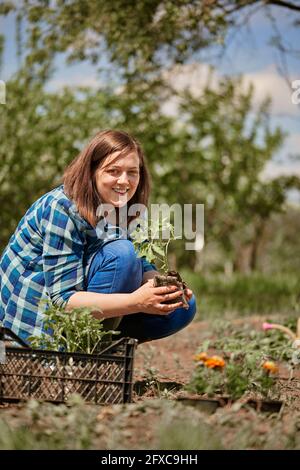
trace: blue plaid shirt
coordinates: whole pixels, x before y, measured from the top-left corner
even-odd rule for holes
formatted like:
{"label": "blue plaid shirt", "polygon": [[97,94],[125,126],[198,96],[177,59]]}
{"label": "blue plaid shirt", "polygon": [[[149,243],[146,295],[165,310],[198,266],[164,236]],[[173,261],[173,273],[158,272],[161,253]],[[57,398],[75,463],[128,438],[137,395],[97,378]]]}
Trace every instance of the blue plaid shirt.
{"label": "blue plaid shirt", "polygon": [[[19,223],[0,259],[0,322],[24,340],[33,335],[38,336],[42,333],[44,313],[47,308],[47,300],[57,307],[64,307],[71,295],[78,291],[86,290],[86,274],[93,254],[106,242],[118,238],[124,238],[118,227],[109,225],[102,226],[106,233],[105,239],[98,237],[102,227],[97,226],[97,231],[84,219],[79,214],[75,205],[66,195],[61,185],[38,199],[28,210]],[[142,257],[144,272],[155,268]]]}

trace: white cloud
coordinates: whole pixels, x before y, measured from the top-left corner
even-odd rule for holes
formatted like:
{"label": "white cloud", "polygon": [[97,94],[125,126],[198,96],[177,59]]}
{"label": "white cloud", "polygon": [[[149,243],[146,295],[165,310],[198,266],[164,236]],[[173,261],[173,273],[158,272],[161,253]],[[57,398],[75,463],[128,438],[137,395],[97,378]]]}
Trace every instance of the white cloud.
{"label": "white cloud", "polygon": [[50,80],[47,85],[47,90],[52,92],[61,90],[65,87],[87,87],[91,88],[96,89],[101,87],[102,83],[98,78],[94,76],[76,75],[72,75],[72,76],[57,78]]}
{"label": "white cloud", "polygon": [[[202,63],[194,63],[190,64],[182,65],[177,65],[163,74],[164,79],[168,82],[174,87],[176,91],[182,91],[188,89],[194,96],[198,96],[202,93],[205,86],[210,76],[210,69],[209,65]],[[217,85],[219,76],[216,71],[211,75],[210,86],[216,89]]]}
{"label": "white cloud", "polygon": [[282,176],[296,176],[300,177],[300,163],[293,163],[291,162],[282,164],[274,162],[275,161],[271,161],[269,162],[268,162],[265,168],[261,174],[261,179],[264,180],[271,180],[277,177]]}
{"label": "white cloud", "polygon": [[[293,90],[291,86],[289,88],[287,83],[283,77],[281,77],[276,69],[275,65],[270,65],[264,69],[256,72],[244,74],[244,82],[247,87],[251,82],[255,88],[254,98],[255,98],[254,104],[260,104],[267,96],[270,96],[272,100],[272,114],[280,114],[282,113],[292,115],[299,115],[299,107],[292,103],[292,99],[291,99]],[[291,77],[291,81],[295,80],[298,77]]]}
{"label": "white cloud", "polygon": [[287,137],[284,145],[278,155],[280,162],[270,161],[267,163],[261,175],[263,180],[269,180],[275,178],[279,176],[296,176],[300,177],[300,160],[292,160],[288,157],[299,155],[300,157],[300,133],[294,133]]}
{"label": "white cloud", "polygon": [[[176,92],[189,91],[193,96],[198,97],[203,93],[204,88],[208,81],[211,87],[216,89],[218,84],[219,76],[216,71],[210,74],[210,69],[209,65],[200,63],[191,63],[193,64],[177,65],[171,69],[163,73],[163,79],[173,87]],[[179,101],[178,97],[174,96],[162,105],[162,111],[169,116],[174,116],[178,115],[178,109]]]}
{"label": "white cloud", "polygon": [[295,133],[288,135],[284,142],[284,144],[281,151],[278,153],[278,157],[282,160],[287,159],[296,155],[300,155],[300,133]]}
{"label": "white cloud", "polygon": [[[243,74],[243,81],[245,90],[252,83],[254,86],[254,105],[257,106],[269,95],[272,100],[271,111],[273,115],[280,114],[287,114],[292,116],[299,115],[299,107],[292,103],[292,96],[293,90],[291,85],[290,89],[284,78],[280,76],[274,63],[261,70],[255,72]],[[220,78],[220,74],[216,69],[210,77],[210,69],[209,65],[200,63],[194,63],[185,65],[177,65],[163,75],[164,79],[172,85],[176,91],[189,90],[195,97],[200,96],[208,80],[212,89],[217,89]],[[176,99],[167,105],[166,109],[173,114],[176,109]],[[297,77],[291,77],[291,82],[297,79]]]}
{"label": "white cloud", "polygon": [[[278,123],[278,114],[284,114],[289,115],[295,119],[295,116],[299,115],[299,107],[291,103],[291,96],[293,91],[279,74],[274,65],[271,65],[262,70],[255,72],[242,75],[245,90],[252,83],[254,86],[254,107],[258,106],[268,95],[272,98],[271,113],[271,118],[285,131],[289,132],[290,122],[286,119],[282,117]],[[194,64],[180,65],[176,66],[164,74],[164,79],[172,85],[177,92],[188,90],[196,97],[201,95],[208,80],[213,89],[218,89],[218,83],[221,77],[217,70],[210,76],[210,68],[207,64],[193,63]],[[277,153],[276,157],[283,161],[281,163],[270,161],[262,173],[262,177],[267,179],[276,177],[280,175],[296,175],[300,176],[300,163],[290,161],[288,157],[293,155],[300,154],[300,133],[294,133],[289,135],[285,140],[281,150]],[[173,97],[168,102],[163,104],[162,109],[167,115],[178,116],[178,107],[179,101],[177,97]]]}

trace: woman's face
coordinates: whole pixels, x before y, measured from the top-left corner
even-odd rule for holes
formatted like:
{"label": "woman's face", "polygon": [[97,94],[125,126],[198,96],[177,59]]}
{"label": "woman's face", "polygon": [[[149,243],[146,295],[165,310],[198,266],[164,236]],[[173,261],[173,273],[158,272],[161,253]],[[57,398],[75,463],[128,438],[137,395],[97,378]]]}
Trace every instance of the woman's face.
{"label": "woman's face", "polygon": [[132,198],[135,193],[138,186],[140,177],[139,164],[139,156],[134,152],[127,155],[118,157],[119,152],[115,152],[104,160],[104,161],[96,171],[96,187],[102,202],[106,204],[111,204],[115,207],[119,208],[125,206],[128,201]]}

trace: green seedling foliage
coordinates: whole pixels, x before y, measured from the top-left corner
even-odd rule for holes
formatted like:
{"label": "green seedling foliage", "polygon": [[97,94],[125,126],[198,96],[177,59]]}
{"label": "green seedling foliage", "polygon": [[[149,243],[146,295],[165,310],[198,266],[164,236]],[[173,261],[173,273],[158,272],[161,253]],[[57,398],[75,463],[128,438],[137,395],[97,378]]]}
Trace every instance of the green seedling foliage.
{"label": "green seedling foliage", "polygon": [[[137,219],[137,228],[132,232],[131,236],[135,250],[136,250],[138,257],[144,257],[151,263],[158,261],[160,270],[166,273],[169,271],[168,254],[169,243],[179,237],[175,237],[174,226],[170,223],[168,218],[159,218],[156,220],[150,219],[148,224],[144,219]],[[167,232],[170,234],[168,239],[163,238],[163,234]]]}
{"label": "green seedling foliage", "polygon": [[294,366],[294,360],[295,352],[287,338],[279,330],[258,331],[244,327],[237,329],[225,321],[223,330],[219,322],[216,326],[215,331],[219,336],[213,341],[207,342],[198,348],[197,353],[207,351],[208,347],[216,351],[223,356],[226,363],[225,367],[207,368],[203,362],[197,363],[195,370],[187,387],[189,391],[212,396],[218,394],[227,395],[234,399],[242,397],[245,393],[252,392],[256,393],[263,397],[277,396],[277,386],[276,376],[263,369],[262,365],[264,361],[286,361],[291,370]]}
{"label": "green seedling foliage", "polygon": [[119,333],[111,330],[107,331],[104,329],[103,320],[93,317],[91,308],[77,308],[70,311],[66,311],[51,304],[45,313],[45,317],[43,325],[43,333],[39,336],[31,336],[28,338],[33,348],[70,352],[80,352],[90,354],[96,353],[104,339],[110,339],[112,335]]}

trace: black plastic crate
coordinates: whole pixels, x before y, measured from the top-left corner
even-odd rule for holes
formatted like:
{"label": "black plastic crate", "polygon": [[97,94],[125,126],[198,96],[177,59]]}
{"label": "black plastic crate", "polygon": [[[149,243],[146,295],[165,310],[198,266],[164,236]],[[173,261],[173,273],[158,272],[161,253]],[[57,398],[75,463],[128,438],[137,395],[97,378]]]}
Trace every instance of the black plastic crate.
{"label": "black plastic crate", "polygon": [[[133,367],[134,353],[137,341],[131,338],[123,338],[114,342],[96,354],[71,353],[31,349],[7,328],[0,328],[0,344],[2,340],[2,355],[0,352],[0,402],[15,402],[32,398],[43,401],[48,401],[56,403],[65,403],[71,394],[76,393],[89,403],[98,404],[108,404],[127,403],[131,402],[133,383]],[[8,340],[18,342],[20,347],[7,346]],[[5,344],[5,355],[3,346]]]}

